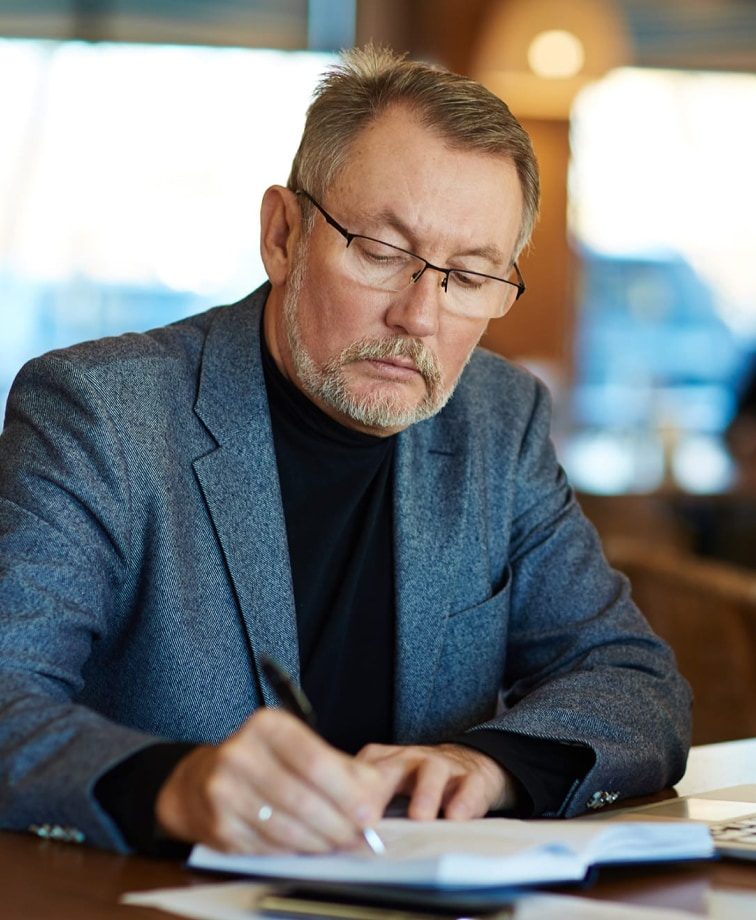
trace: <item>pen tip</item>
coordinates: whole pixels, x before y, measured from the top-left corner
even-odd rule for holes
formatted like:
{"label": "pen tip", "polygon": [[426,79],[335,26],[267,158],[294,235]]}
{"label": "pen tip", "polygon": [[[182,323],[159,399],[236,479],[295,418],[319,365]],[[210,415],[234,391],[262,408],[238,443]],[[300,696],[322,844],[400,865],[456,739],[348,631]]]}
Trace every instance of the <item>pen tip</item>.
{"label": "pen tip", "polygon": [[376,831],[372,828],[368,827],[363,829],[362,833],[365,840],[370,849],[377,855],[385,854],[386,851],[384,843]]}

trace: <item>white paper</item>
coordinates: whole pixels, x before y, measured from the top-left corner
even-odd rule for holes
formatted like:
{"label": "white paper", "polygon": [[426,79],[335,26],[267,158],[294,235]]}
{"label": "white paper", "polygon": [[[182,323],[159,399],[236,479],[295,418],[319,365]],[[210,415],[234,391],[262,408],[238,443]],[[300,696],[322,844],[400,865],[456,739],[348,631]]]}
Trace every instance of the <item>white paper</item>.
{"label": "white paper", "polygon": [[376,855],[368,851],[314,856],[259,856],[224,854],[202,846],[193,849],[189,862],[192,867],[266,877],[351,883],[369,883],[464,888],[581,880],[591,865],[615,862],[648,862],[711,857],[714,848],[706,825],[675,822],[607,822],[521,821],[510,819],[484,819],[466,822],[437,821],[423,822],[387,818],[376,827],[386,846],[386,855]]}
{"label": "white paper", "polygon": [[[270,891],[270,886],[263,886],[247,882],[232,882],[125,894],[122,898],[123,903],[160,909],[197,920],[264,920],[255,910],[255,906],[260,896]],[[571,896],[531,894],[516,897],[514,920],[691,920],[695,915],[685,912],[658,908],[620,904]]]}
{"label": "white paper", "polygon": [[270,891],[270,886],[260,885],[247,882],[230,882],[174,888],[124,894],[121,899],[124,904],[157,908],[196,920],[249,920],[256,915],[255,911],[257,902],[262,895]]}
{"label": "white paper", "polygon": [[752,920],[756,914],[756,892],[744,890],[716,888],[708,890],[706,894],[707,915],[714,920]]}
{"label": "white paper", "polygon": [[580,897],[534,894],[521,896],[517,900],[513,920],[694,920],[701,920],[699,915],[688,912],[648,906],[627,905],[600,900],[591,900]]}

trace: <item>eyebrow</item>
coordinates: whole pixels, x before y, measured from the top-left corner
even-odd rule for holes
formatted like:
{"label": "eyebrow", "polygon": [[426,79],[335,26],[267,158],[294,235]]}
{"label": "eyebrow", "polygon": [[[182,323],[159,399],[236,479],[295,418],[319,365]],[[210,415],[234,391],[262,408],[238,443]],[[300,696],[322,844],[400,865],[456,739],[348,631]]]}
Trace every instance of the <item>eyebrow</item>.
{"label": "eyebrow", "polygon": [[[359,219],[363,219],[369,224],[385,224],[396,230],[408,241],[410,246],[415,246],[414,230],[391,209],[384,209],[377,214],[373,213],[370,217],[361,214]],[[503,251],[495,245],[487,244],[457,252],[452,258],[479,257],[486,259],[494,265],[506,263],[506,257]]]}

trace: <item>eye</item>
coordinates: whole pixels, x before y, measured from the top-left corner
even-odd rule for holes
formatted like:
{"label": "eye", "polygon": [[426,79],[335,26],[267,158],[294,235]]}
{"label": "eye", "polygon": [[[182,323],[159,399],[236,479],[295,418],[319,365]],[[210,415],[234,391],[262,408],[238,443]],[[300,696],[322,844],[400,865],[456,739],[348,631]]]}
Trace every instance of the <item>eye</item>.
{"label": "eye", "polygon": [[469,290],[476,290],[485,286],[488,280],[485,276],[469,272],[457,271],[451,271],[449,277],[456,286],[462,289]]}
{"label": "eye", "polygon": [[407,264],[409,257],[399,250],[387,244],[361,237],[355,237],[352,242],[352,247],[357,255],[367,262],[382,266],[401,266]]}

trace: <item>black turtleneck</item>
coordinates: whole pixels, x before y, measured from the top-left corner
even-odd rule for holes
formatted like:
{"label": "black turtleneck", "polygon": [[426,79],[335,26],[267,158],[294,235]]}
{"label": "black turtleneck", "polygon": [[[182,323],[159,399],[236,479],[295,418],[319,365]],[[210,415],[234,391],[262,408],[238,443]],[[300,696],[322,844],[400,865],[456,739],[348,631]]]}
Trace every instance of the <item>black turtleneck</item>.
{"label": "black turtleneck", "polygon": [[376,437],[347,428],[330,418],[284,376],[277,367],[261,335],[263,363],[287,533],[297,619],[302,686],[317,713],[317,731],[334,746],[353,754],[368,742],[390,743],[392,736],[394,621],[391,482],[395,437]]}

